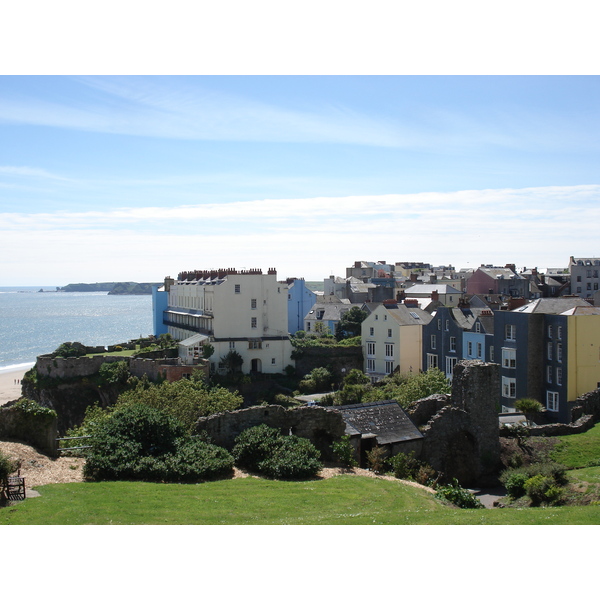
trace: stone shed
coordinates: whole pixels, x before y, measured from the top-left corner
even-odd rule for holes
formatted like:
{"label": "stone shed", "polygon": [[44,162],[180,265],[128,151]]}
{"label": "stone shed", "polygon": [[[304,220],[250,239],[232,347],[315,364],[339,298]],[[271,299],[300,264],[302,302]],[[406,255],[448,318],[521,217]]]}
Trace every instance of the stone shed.
{"label": "stone shed", "polygon": [[412,422],[395,400],[388,400],[376,402],[347,405],[331,408],[330,410],[340,412],[346,425],[345,434],[350,436],[351,442],[355,449],[360,466],[368,466],[366,454],[376,446],[381,446],[387,450],[389,457],[401,452],[408,453],[414,451],[416,455],[420,455],[423,439],[423,435]]}

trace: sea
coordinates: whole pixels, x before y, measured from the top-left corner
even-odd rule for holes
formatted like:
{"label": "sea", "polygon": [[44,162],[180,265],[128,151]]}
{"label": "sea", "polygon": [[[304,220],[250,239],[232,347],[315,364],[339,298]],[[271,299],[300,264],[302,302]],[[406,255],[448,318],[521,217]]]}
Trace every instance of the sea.
{"label": "sea", "polygon": [[152,318],[152,300],[150,295],[110,295],[106,292],[57,292],[55,287],[0,287],[0,372],[29,368],[34,365],[37,356],[52,352],[64,342],[79,342],[85,345],[97,346],[117,344],[153,333]]}

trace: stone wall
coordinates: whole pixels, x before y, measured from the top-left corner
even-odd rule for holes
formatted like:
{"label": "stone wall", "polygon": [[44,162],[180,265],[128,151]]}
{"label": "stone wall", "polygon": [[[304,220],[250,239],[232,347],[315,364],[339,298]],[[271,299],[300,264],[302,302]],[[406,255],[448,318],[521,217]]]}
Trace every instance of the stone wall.
{"label": "stone wall", "polygon": [[422,399],[412,403],[405,411],[415,426],[419,427],[426,424],[436,413],[450,403],[450,395],[442,394],[435,394],[433,395]]}
{"label": "stone wall", "polygon": [[577,421],[582,415],[592,415],[596,421],[600,421],[600,389],[596,389],[581,396],[576,400],[571,410],[571,421]]}
{"label": "stone wall", "polygon": [[35,447],[41,452],[51,456],[58,456],[56,439],[58,436],[57,417],[50,415],[37,415],[24,412],[14,405],[0,408],[0,439],[19,441]]}
{"label": "stone wall", "polygon": [[140,378],[146,375],[150,380],[155,381],[161,378],[165,379],[170,382],[177,381],[183,377],[191,375],[194,371],[202,371],[206,377],[209,373],[209,363],[206,359],[197,365],[180,365],[178,358],[155,360],[144,358],[131,358],[129,362],[130,373],[134,376]]}
{"label": "stone wall", "polygon": [[248,408],[236,411],[221,413],[207,417],[200,418],[196,424],[196,433],[206,432],[215,443],[231,450],[237,436],[248,428],[262,424],[278,429],[283,433],[290,433],[309,439],[321,452],[323,460],[333,460],[330,448],[331,443],[344,435],[345,425],[342,416],[339,412],[319,407],[303,407],[291,409],[286,409],[277,405],[267,405]]}
{"label": "stone wall", "polygon": [[101,355],[72,358],[53,358],[49,355],[44,355],[37,358],[36,364],[35,368],[40,376],[56,379],[67,379],[74,378],[89,377],[96,374],[104,363],[129,360],[128,357],[120,356],[111,356]]}
{"label": "stone wall", "polygon": [[499,365],[492,363],[482,363],[478,361],[460,361],[454,369],[450,402],[434,415],[421,430],[424,436],[423,448],[421,457],[448,480],[455,478],[463,485],[469,485],[483,480],[488,476],[492,477],[500,461],[499,428],[497,410],[499,390]]}

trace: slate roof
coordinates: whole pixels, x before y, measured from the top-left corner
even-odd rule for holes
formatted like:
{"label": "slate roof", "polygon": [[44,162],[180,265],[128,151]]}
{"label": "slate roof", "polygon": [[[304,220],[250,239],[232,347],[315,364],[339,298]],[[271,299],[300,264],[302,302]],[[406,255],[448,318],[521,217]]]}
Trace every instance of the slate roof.
{"label": "slate roof", "polygon": [[343,418],[346,425],[346,435],[375,435],[378,445],[414,440],[424,438],[421,433],[408,417],[402,408],[393,400],[387,400],[378,402],[347,405],[329,408],[341,412]]}
{"label": "slate roof", "polygon": [[561,297],[557,298],[542,298],[535,300],[528,304],[510,312],[534,313],[543,314],[561,314],[569,310],[579,306],[584,307],[590,307],[591,305],[580,297]]}

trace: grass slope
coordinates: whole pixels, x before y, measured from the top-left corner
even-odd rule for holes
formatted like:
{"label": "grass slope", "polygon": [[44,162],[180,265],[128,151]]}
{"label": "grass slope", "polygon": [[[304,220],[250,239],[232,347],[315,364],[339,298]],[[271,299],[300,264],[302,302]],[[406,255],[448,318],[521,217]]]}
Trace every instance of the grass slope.
{"label": "grass slope", "polygon": [[284,482],[250,478],[219,481],[193,485],[159,484],[132,482],[75,483],[39,487],[41,496],[0,510],[0,524],[32,524],[57,525],[112,524],[121,525],[138,524],[239,525],[246,524],[269,525],[332,525],[461,524],[600,524],[600,506],[490,510],[464,510],[451,508],[438,501],[429,493],[396,481],[354,476],[341,476],[330,479],[299,482]]}

